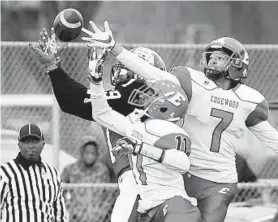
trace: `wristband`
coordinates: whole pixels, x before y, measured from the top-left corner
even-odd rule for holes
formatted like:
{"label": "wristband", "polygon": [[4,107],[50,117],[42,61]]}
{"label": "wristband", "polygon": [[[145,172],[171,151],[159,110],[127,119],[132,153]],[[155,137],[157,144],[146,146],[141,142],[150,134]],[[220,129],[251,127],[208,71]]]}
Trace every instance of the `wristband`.
{"label": "wristband", "polygon": [[58,68],[58,65],[55,63],[52,64],[46,67],[47,74],[48,72],[49,74],[49,72],[54,70]]}
{"label": "wristband", "polygon": [[138,147],[137,145],[136,148],[134,150],[135,153],[140,154],[147,157],[152,159],[160,163],[163,161],[165,154],[165,150],[163,150],[159,148],[157,148],[151,145],[149,145],[145,143],[141,143]]}
{"label": "wristband", "polygon": [[111,52],[111,54],[116,57],[123,51],[123,47],[117,43],[114,43],[116,44],[112,47]]}

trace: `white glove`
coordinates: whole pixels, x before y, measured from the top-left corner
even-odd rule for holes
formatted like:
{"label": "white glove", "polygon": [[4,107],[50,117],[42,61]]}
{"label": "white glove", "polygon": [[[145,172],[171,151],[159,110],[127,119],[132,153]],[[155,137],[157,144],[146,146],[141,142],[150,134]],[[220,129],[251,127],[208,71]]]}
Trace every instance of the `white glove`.
{"label": "white glove", "polygon": [[109,51],[114,47],[116,43],[113,36],[112,32],[107,21],[104,22],[104,31],[102,31],[96,26],[94,22],[90,21],[89,22],[90,24],[93,30],[92,30],[93,32],[90,31],[84,28],[82,28],[82,31],[90,36],[88,37],[82,37],[82,40],[89,42],[89,44],[92,43],[104,48],[105,48]]}
{"label": "white glove", "polygon": [[107,49],[96,45],[88,45],[88,53],[89,69],[89,73],[88,77],[89,81],[94,83],[98,83],[102,81],[103,73],[103,65],[106,60],[108,53]]}
{"label": "white glove", "polygon": [[39,61],[47,70],[54,65],[57,65],[60,61],[60,56],[63,50],[67,47],[68,43],[60,42],[57,41],[56,38],[54,31],[54,28],[51,28],[51,36],[50,38],[45,27],[44,27],[40,33],[40,39],[34,46],[33,43],[29,43],[29,46],[33,55],[37,61]]}

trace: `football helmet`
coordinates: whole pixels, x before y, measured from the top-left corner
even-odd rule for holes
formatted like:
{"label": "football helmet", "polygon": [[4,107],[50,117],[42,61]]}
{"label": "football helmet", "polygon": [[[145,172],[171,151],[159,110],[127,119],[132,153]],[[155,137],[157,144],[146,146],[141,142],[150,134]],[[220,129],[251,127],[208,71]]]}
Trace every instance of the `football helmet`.
{"label": "football helmet", "polygon": [[[111,78],[111,84],[115,86],[115,85],[120,84],[122,85],[130,83],[136,79],[142,79],[141,77],[137,75],[122,64],[121,63],[117,63],[112,66],[110,74]],[[142,47],[138,47],[136,48],[130,50],[130,51],[139,57],[147,61],[152,65],[162,70],[166,70],[166,66],[163,60],[158,53],[148,48]]]}
{"label": "football helmet", "polygon": [[188,99],[185,93],[180,86],[170,81],[166,80],[161,80],[157,81],[147,81],[144,85],[137,89],[134,89],[129,98],[128,103],[135,106],[137,108],[146,110],[146,115],[150,117],[150,118],[159,119],[170,121],[177,121],[184,118],[186,112],[188,107]]}
{"label": "football helmet", "polygon": [[[247,75],[249,61],[249,57],[248,53],[244,47],[240,42],[235,39],[228,37],[223,37],[218,39],[214,40],[206,47],[204,53],[203,51],[202,58],[200,64],[204,69],[204,72],[207,77],[213,80],[218,78],[224,76],[229,79],[236,81],[240,81],[248,76]],[[228,57],[227,63],[223,66],[217,66],[209,65],[209,61],[211,56],[215,52],[220,52]]]}

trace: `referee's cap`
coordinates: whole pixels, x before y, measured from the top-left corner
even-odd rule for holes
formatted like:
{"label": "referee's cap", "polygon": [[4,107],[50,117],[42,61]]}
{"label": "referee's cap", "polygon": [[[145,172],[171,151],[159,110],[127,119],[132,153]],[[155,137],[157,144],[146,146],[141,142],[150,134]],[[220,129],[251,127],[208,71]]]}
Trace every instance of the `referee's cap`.
{"label": "referee's cap", "polygon": [[24,125],[19,131],[19,134],[18,139],[20,142],[23,138],[30,137],[35,137],[39,139],[44,140],[44,136],[42,131],[37,125],[33,124],[28,124]]}

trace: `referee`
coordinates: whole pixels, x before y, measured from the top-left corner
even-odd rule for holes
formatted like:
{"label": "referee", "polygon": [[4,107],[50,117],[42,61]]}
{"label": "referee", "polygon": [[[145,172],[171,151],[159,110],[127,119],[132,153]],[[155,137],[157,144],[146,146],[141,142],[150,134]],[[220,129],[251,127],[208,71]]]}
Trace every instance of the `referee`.
{"label": "referee", "polygon": [[20,128],[18,140],[19,140],[18,144],[20,151],[16,158],[2,165],[0,169],[0,185],[1,213],[0,220],[7,222],[33,222],[37,221],[39,222],[68,221],[68,216],[65,207],[64,199],[62,193],[61,178],[57,170],[49,165],[41,159],[40,155],[45,145],[43,133],[37,125],[33,124],[28,124]]}

